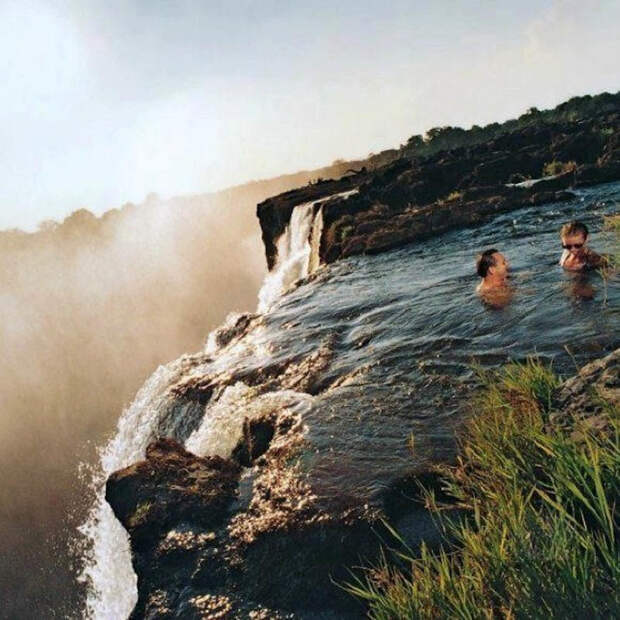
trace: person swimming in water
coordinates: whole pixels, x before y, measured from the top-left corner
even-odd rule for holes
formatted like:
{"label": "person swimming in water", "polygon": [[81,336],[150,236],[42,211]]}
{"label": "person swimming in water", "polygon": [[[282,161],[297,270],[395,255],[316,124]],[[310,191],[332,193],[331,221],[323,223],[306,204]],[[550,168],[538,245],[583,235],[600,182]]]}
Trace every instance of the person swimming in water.
{"label": "person swimming in water", "polygon": [[587,247],[588,229],[586,225],[578,221],[574,220],[563,225],[560,231],[560,234],[563,250],[559,263],[564,269],[571,271],[584,271],[590,269],[595,269],[605,265],[606,259]]}
{"label": "person swimming in water", "polygon": [[494,248],[483,251],[477,258],[476,263],[476,268],[477,274],[482,278],[476,289],[485,302],[495,308],[502,308],[507,305],[512,297],[513,291],[508,282],[508,274],[509,264],[504,255]]}

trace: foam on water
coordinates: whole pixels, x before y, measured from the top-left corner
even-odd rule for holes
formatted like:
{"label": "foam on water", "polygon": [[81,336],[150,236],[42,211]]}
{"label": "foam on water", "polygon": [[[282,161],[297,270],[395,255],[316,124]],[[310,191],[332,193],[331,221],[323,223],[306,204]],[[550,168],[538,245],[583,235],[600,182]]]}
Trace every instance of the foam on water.
{"label": "foam on water", "polygon": [[85,564],[78,580],[89,585],[85,613],[86,617],[98,620],[125,618],[129,615],[137,600],[137,580],[132,568],[128,537],[126,531],[117,520],[105,498],[105,481],[110,474],[143,458],[148,443],[153,439],[163,402],[167,399],[166,390],[182,372],[182,359],[158,368],[139,391],[131,406],[120,415],[116,434],[100,452],[100,467],[94,474],[91,485],[96,497],[87,519],[78,531],[90,542]]}
{"label": "foam on water", "polygon": [[207,407],[202,423],[187,440],[185,446],[187,450],[201,456],[220,456],[227,459],[242,436],[242,426],[245,418],[261,417],[270,413],[279,413],[285,410],[300,412],[307,409],[312,400],[312,396],[290,390],[284,390],[257,395],[255,390],[239,382],[226,388],[214,404]]}

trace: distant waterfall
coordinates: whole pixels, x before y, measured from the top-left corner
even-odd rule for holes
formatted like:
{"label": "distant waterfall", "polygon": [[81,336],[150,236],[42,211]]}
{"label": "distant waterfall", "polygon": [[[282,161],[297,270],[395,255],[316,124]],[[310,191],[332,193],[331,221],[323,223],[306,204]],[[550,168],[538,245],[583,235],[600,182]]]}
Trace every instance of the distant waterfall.
{"label": "distant waterfall", "polygon": [[277,242],[277,262],[273,269],[266,277],[259,293],[258,313],[262,313],[268,310],[275,301],[297,280],[305,277],[317,269],[320,263],[319,250],[323,227],[323,204],[333,198],[338,197],[342,198],[356,193],[359,189],[350,190],[312,201],[294,207],[289,223]]}
{"label": "distant waterfall", "polygon": [[311,246],[310,239],[317,216],[315,212],[321,213],[321,208],[316,206],[316,200],[294,207],[290,221],[284,232],[277,241],[277,261],[272,271],[267,275],[259,293],[258,313],[265,312],[290,286],[295,281],[308,275],[311,252]]}

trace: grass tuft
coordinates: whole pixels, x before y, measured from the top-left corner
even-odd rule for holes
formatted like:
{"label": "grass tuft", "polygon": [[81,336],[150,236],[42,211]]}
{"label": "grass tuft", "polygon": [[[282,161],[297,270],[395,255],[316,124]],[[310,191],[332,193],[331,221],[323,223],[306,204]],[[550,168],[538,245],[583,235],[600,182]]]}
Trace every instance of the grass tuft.
{"label": "grass tuft", "polygon": [[460,440],[459,458],[454,466],[441,467],[446,491],[464,511],[447,510],[436,502],[432,492],[426,492],[427,506],[437,514],[446,534],[443,548],[432,550],[424,545],[415,553],[383,554],[378,565],[354,576],[343,588],[367,603],[370,618],[464,618],[597,618],[620,617],[618,501],[620,489],[620,458],[618,412],[613,406],[606,409],[606,429],[595,431],[575,419],[568,429],[550,421],[553,393],[560,381],[549,366],[532,358],[524,363],[513,363],[496,372],[478,372],[483,387],[472,403],[472,413]]}

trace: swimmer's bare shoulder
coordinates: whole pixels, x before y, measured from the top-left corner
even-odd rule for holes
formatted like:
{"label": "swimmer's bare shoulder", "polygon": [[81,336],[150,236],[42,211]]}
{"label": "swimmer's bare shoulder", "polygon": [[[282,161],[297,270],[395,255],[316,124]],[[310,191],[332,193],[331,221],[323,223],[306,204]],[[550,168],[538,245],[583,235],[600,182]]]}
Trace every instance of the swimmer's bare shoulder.
{"label": "swimmer's bare shoulder", "polygon": [[511,301],[514,295],[514,287],[508,286],[485,288],[479,288],[478,292],[483,302],[490,307],[497,309],[501,309],[507,306]]}

